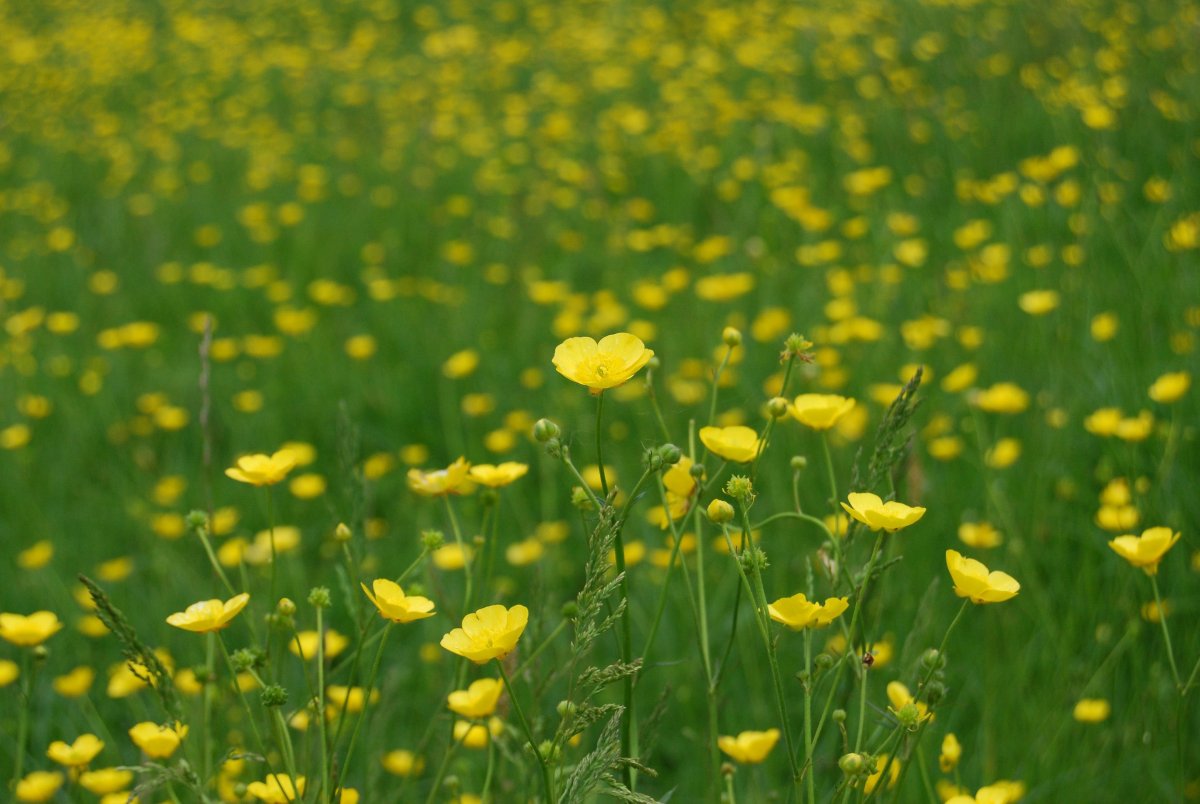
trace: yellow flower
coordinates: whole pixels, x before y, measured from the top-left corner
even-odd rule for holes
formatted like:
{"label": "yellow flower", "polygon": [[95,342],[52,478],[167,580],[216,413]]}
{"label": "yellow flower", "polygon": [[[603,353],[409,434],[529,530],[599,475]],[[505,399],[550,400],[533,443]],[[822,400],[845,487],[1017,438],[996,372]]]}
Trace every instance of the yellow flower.
{"label": "yellow flower", "polygon": [[14,661],[0,659],[0,689],[10,684],[18,678],[20,674],[19,666]]}
{"label": "yellow flower", "polygon": [[1126,535],[1119,536],[1108,543],[1110,547],[1133,566],[1142,568],[1149,575],[1155,575],[1158,569],[1158,565],[1166,553],[1181,537],[1181,533],[1173,533],[1169,527],[1153,527],[1143,531],[1142,536]]}
{"label": "yellow flower", "polygon": [[1030,315],[1039,316],[1050,312],[1059,306],[1061,295],[1055,290],[1033,290],[1022,294],[1018,299],[1018,304],[1021,310]]}
{"label": "yellow flower", "polygon": [[955,585],[954,590],[959,597],[968,597],[974,603],[979,604],[1003,602],[1015,596],[1020,591],[1020,583],[1005,573],[997,571],[989,572],[988,568],[980,562],[963,556],[955,550],[946,550],[947,566]]}
{"label": "yellow flower", "polygon": [[1111,713],[1111,707],[1108,701],[1104,699],[1085,699],[1078,700],[1073,711],[1073,716],[1076,721],[1082,723],[1099,723],[1105,721]]}
{"label": "yellow flower", "polygon": [[[317,655],[318,641],[319,637],[317,631],[301,631],[290,641],[288,647],[293,654],[305,659],[312,659]],[[326,660],[333,658],[342,653],[349,644],[350,640],[345,636],[332,629],[326,629],[324,636],[324,656]]]}
{"label": "yellow flower", "polygon": [[478,664],[482,664],[490,660],[503,658],[514,649],[528,622],[528,609],[520,604],[508,609],[502,605],[491,605],[465,616],[461,628],[456,628],[443,636],[440,645],[452,653],[462,656]]}
{"label": "yellow flower", "polygon": [[736,761],[745,764],[753,764],[760,763],[765,760],[777,742],[780,736],[780,730],[773,728],[766,731],[743,731],[735,737],[724,735],[718,737],[718,746],[720,750],[728,755]]}
{"label": "yellow flower", "polygon": [[652,350],[647,349],[641,339],[629,333],[617,333],[606,336],[598,342],[589,337],[578,337],[568,338],[557,346],[552,361],[557,371],[569,380],[585,386],[594,394],[621,385],[630,379],[647,364],[654,354]]}
{"label": "yellow flower", "polygon": [[771,619],[795,630],[807,628],[820,628],[829,626],[834,619],[846,611],[848,607],[847,597],[835,598],[827,598],[823,605],[808,601],[803,592],[790,597],[779,599],[768,605],[768,612]]}
{"label": "yellow flower", "polygon": [[66,674],[54,678],[52,684],[55,691],[60,695],[67,698],[77,698],[88,692],[95,678],[95,671],[87,665],[79,665]]}
{"label": "yellow flower", "polygon": [[238,458],[234,467],[226,469],[226,475],[235,480],[256,486],[272,485],[281,481],[296,465],[296,457],[291,450],[282,449],[271,455],[261,454],[246,455]]}
{"label": "yellow flower", "polygon": [[39,611],[27,616],[11,613],[0,613],[0,637],[17,646],[28,647],[40,645],[60,630],[63,626],[54,613],[49,611]]}
{"label": "yellow flower", "polygon": [[486,725],[463,720],[456,721],[453,728],[453,738],[463,746],[470,749],[480,749],[486,747],[490,738],[503,733],[503,722],[498,718],[492,717]]}
{"label": "yellow flower", "polygon": [[1180,399],[1188,390],[1190,386],[1190,374],[1185,371],[1163,374],[1156,379],[1149,389],[1148,395],[1152,400],[1161,404],[1170,404]]}
{"label": "yellow flower", "polygon": [[880,497],[872,493],[861,493],[853,492],[848,494],[849,505],[842,501],[842,506],[850,516],[869,527],[873,531],[883,530],[894,532],[909,526],[919,521],[927,510],[923,507],[913,507],[894,501],[883,502]]}
{"label": "yellow flower", "polygon": [[462,570],[473,554],[472,547],[451,543],[442,546],[431,553],[431,559],[437,568],[446,571]]}
{"label": "yellow flower", "polygon": [[421,596],[406,596],[399,585],[388,579],[376,579],[372,585],[372,590],[368,590],[365,584],[359,584],[368,597],[377,608],[381,616],[398,623],[406,623],[433,616],[434,612],[434,602]]}
{"label": "yellow flower", "polygon": [[41,540],[17,554],[17,564],[21,569],[30,570],[38,569],[48,564],[54,555],[54,546],[50,540]]}
{"label": "yellow flower", "polygon": [[826,430],[836,425],[839,420],[855,406],[855,400],[836,395],[810,394],[797,395],[789,410],[795,418],[803,424],[815,430]]}
{"label": "yellow flower", "polygon": [[249,593],[242,593],[224,602],[218,599],[202,601],[192,604],[183,612],[177,612],[165,619],[167,623],[181,629],[198,633],[208,633],[225,628],[246,605],[250,598]]}
{"label": "yellow flower", "polygon": [[889,768],[888,772],[887,789],[892,789],[897,784],[901,769],[901,763],[899,759],[892,760],[888,754],[879,754],[876,759],[876,770],[865,779],[864,790],[868,794],[872,793],[881,780],[885,768]]}
{"label": "yellow flower", "polygon": [[397,776],[406,777],[419,775],[424,769],[424,759],[405,749],[397,749],[387,753],[382,757],[381,762],[386,771]]}
{"label": "yellow flower", "polygon": [[727,427],[718,427],[708,426],[700,429],[699,435],[702,442],[707,449],[718,456],[727,460],[742,463],[752,462],[759,453],[762,443],[753,429],[745,426],[736,425]]}
{"label": "yellow flower", "polygon": [[1007,382],[1002,382],[994,385],[987,389],[976,392],[972,399],[974,405],[984,411],[1005,414],[1014,414],[1022,412],[1029,406],[1029,394],[1015,384]]}
{"label": "yellow flower", "polygon": [[968,546],[981,549],[987,549],[999,546],[1004,541],[1002,536],[989,522],[981,522],[977,523],[964,523],[959,526],[958,533],[958,539]]}
{"label": "yellow flower", "polygon": [[460,457],[445,469],[426,472],[415,468],[409,470],[407,474],[407,482],[410,489],[422,496],[440,496],[453,493],[465,493],[470,491],[473,486],[469,479],[470,464],[464,457]]}
{"label": "yellow flower", "polygon": [[470,467],[469,476],[472,480],[487,487],[496,488],[508,485],[526,474],[528,470],[528,464],[516,462],[507,462],[497,465],[477,464]]}
{"label": "yellow flower", "polygon": [[289,804],[298,800],[303,795],[305,788],[305,777],[299,775],[294,781],[288,774],[270,774],[265,782],[255,781],[247,785],[247,792],[260,801],[270,804]]}
{"label": "yellow flower", "polygon": [[361,686],[329,685],[326,689],[326,698],[332,710],[337,711],[343,710],[348,713],[353,714],[361,712],[367,704],[373,704],[379,700],[380,692],[376,689],[371,690],[369,696]]}
{"label": "yellow flower", "polygon": [[478,719],[492,715],[495,710],[500,695],[503,690],[503,685],[501,681],[491,678],[483,678],[472,682],[466,690],[457,690],[450,693],[448,697],[448,707],[455,713],[466,718]]}
{"label": "yellow flower", "polygon": [[63,783],[64,779],[63,774],[59,772],[36,771],[27,775],[16,784],[15,792],[17,800],[21,802],[48,802],[53,798]]}
{"label": "yellow flower", "polygon": [[87,766],[104,747],[104,743],[94,734],[86,733],[77,737],[73,744],[68,744],[62,741],[55,741],[50,744],[46,754],[48,758],[57,763],[70,768]]}
{"label": "yellow flower", "polygon": [[899,713],[901,709],[911,704],[916,708],[917,713],[916,724],[932,717],[925,703],[917,701],[912,695],[906,685],[898,681],[891,681],[886,688],[886,693],[891,705],[890,709],[895,714]]}
{"label": "yellow flower", "polygon": [[107,768],[82,773],[79,778],[79,784],[94,795],[101,796],[119,792],[128,788],[135,778],[135,774],[131,771],[118,768]]}
{"label": "yellow flower", "polygon": [[962,747],[956,736],[952,733],[947,733],[943,739],[941,750],[939,757],[939,766],[942,773],[949,773],[957,766],[962,753]]}
{"label": "yellow flower", "polygon": [[153,722],[146,721],[135,724],[128,732],[133,743],[151,759],[165,759],[171,757],[179,747],[188,732],[188,727],[177,721],[173,727],[166,727]]}
{"label": "yellow flower", "polygon": [[540,560],[545,550],[543,543],[535,538],[531,537],[511,544],[505,549],[505,558],[508,563],[514,566],[525,566]]}

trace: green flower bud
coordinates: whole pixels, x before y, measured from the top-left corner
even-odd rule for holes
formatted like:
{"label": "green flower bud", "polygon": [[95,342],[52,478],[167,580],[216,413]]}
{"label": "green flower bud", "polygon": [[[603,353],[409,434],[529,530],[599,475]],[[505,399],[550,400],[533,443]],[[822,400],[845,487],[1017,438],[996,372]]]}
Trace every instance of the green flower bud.
{"label": "green flower bud", "polygon": [[284,597],[277,602],[276,613],[281,616],[288,617],[293,616],[297,610],[296,604],[290,598]]}
{"label": "green flower bud", "polygon": [[547,443],[551,438],[556,438],[560,435],[561,431],[557,424],[546,418],[541,418],[533,425],[533,435],[536,440],[541,443]]}
{"label": "green flower bud", "polygon": [[722,339],[725,345],[732,348],[738,346],[742,343],[742,335],[740,331],[733,327],[725,327],[722,333]]}
{"label": "green flower bud", "polygon": [[545,440],[544,444],[546,452],[549,456],[557,459],[561,457],[565,454],[565,449],[560,440],[556,437]]}
{"label": "green flower bud", "polygon": [[858,753],[847,753],[838,759],[838,765],[844,774],[851,776],[861,774],[867,766],[866,758],[862,755]]}
{"label": "green flower bud", "polygon": [[31,650],[33,661],[36,663],[43,663],[49,658],[49,649],[44,645],[37,645]]}
{"label": "green flower bud", "polygon": [[572,600],[563,604],[560,610],[563,617],[568,620],[574,620],[578,617],[579,609],[577,602]]}
{"label": "green flower bud", "polygon": [[839,724],[845,723],[847,719],[847,711],[839,708],[834,710],[831,715],[833,722]]}
{"label": "green flower bud", "polygon": [[815,662],[816,667],[823,671],[830,669],[833,665],[834,661],[833,657],[826,653],[821,653],[816,657]]}
{"label": "green flower bud", "polygon": [[682,452],[678,446],[669,443],[659,447],[659,453],[664,467],[672,466],[678,463],[682,457]]}
{"label": "green flower bud", "polygon": [[571,501],[571,505],[581,511],[591,511],[595,509],[595,504],[591,494],[584,488],[577,486],[572,489]]}
{"label": "green flower bud", "polygon": [[331,595],[329,589],[325,587],[315,587],[309,591],[308,600],[309,604],[317,608],[325,609],[331,607]]}
{"label": "green flower bud", "polygon": [[707,513],[710,520],[717,524],[721,524],[729,522],[734,518],[735,512],[733,506],[726,501],[719,499],[715,499],[707,506]]}
{"label": "green flower bud", "polygon": [[781,397],[774,397],[767,402],[767,410],[772,417],[778,419],[787,415],[789,407],[787,400]]}
{"label": "green flower bud", "polygon": [[943,699],[947,690],[946,685],[940,681],[934,680],[927,684],[925,696],[928,704],[931,706],[935,705]]}
{"label": "green flower bud", "polygon": [[445,544],[445,538],[443,533],[438,530],[426,530],[421,532],[421,542],[424,549],[431,552],[440,548]]}
{"label": "green flower bud", "polygon": [[353,534],[350,528],[344,523],[339,523],[335,529],[334,534],[335,541],[342,543],[350,541]]}
{"label": "green flower bud", "polygon": [[942,669],[945,665],[945,659],[938,649],[930,648],[923,653],[921,660],[922,666],[926,669],[931,670]]}
{"label": "green flower bud", "polygon": [[803,471],[807,466],[808,462],[806,456],[797,455],[790,458],[790,465],[793,471]]}
{"label": "green flower bud", "polygon": [[699,463],[693,463],[689,468],[689,473],[695,480],[702,480],[705,476],[706,473],[703,464]]}
{"label": "green flower bud", "polygon": [[280,685],[273,684],[264,687],[261,693],[261,700],[264,706],[269,707],[280,707],[286,705],[288,698],[288,692]]}
{"label": "green flower bud", "polygon": [[193,510],[188,513],[185,520],[188,528],[192,530],[207,530],[208,524],[208,520],[207,516],[204,512],[197,510]]}

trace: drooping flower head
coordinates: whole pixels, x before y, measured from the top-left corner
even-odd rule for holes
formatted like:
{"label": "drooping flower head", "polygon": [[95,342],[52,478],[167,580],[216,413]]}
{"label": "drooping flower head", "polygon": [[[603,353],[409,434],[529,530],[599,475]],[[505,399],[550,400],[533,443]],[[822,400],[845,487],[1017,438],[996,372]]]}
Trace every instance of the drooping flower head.
{"label": "drooping flower head", "polygon": [[479,664],[504,657],[514,649],[528,622],[528,609],[521,604],[508,608],[502,605],[491,605],[465,616],[461,628],[456,628],[444,635],[440,643],[443,648]]}
{"label": "drooping flower head", "polygon": [[1008,574],[997,571],[991,571],[981,562],[963,556],[955,550],[946,550],[946,564],[954,583],[954,591],[960,597],[969,598],[973,603],[982,604],[1003,602],[1017,595],[1020,589],[1020,584]]}
{"label": "drooping flower head", "polygon": [[568,338],[557,346],[552,361],[557,371],[569,380],[585,386],[594,394],[621,385],[630,379],[649,362],[655,353],[646,347],[641,339],[629,333],[616,333],[604,337],[598,342],[589,337],[576,337]]}
{"label": "drooping flower head", "polygon": [[185,611],[175,613],[166,618],[166,623],[185,630],[198,633],[207,633],[225,628],[232,620],[247,604],[250,598],[249,593],[242,593],[224,602],[218,599],[201,601],[188,606]]}

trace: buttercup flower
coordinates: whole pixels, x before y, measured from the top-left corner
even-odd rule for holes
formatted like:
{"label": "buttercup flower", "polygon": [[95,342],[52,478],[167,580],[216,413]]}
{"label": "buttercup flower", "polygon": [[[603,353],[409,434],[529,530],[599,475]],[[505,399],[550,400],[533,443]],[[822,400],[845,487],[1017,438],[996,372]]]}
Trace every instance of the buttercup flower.
{"label": "buttercup flower", "polygon": [[[288,644],[289,649],[293,654],[305,659],[311,659],[317,656],[317,652],[319,636],[316,631],[300,631]],[[326,660],[333,658],[342,653],[349,644],[350,640],[345,636],[335,630],[327,629],[324,634],[324,656]]]}
{"label": "buttercup flower", "polygon": [[147,756],[153,759],[166,759],[173,755],[178,748],[188,732],[188,727],[178,722],[172,727],[168,727],[152,722],[147,721],[138,723],[129,729],[129,734],[132,741]]}
{"label": "buttercup flower", "polygon": [[386,771],[397,776],[406,777],[419,775],[424,770],[424,760],[408,749],[396,749],[385,754],[381,759],[381,763]]}
{"label": "buttercup flower", "polygon": [[808,601],[805,594],[801,593],[790,597],[779,599],[768,605],[768,612],[771,619],[795,630],[807,628],[821,628],[830,625],[833,620],[848,609],[848,599],[844,597],[839,598],[833,597],[827,598],[824,604]]}
{"label": "buttercup flower", "polygon": [[950,773],[957,765],[962,753],[962,747],[956,736],[952,733],[947,733],[943,739],[939,759],[939,767],[942,773]]}
{"label": "buttercup flower", "polygon": [[746,463],[753,461],[760,451],[761,443],[756,432],[751,428],[739,425],[727,427],[703,427],[699,432],[700,439],[706,448],[720,457],[733,462]]}
{"label": "buttercup flower", "polygon": [[80,785],[94,795],[102,796],[122,791],[129,787],[134,780],[135,775],[132,771],[115,768],[106,768],[82,773],[78,780]]}
{"label": "buttercup flower", "polygon": [[1164,556],[1181,537],[1181,533],[1173,533],[1169,527],[1153,527],[1143,531],[1142,536],[1126,535],[1119,536],[1109,542],[1109,547],[1132,565],[1141,568],[1149,575],[1157,574],[1159,564]]}
{"label": "buttercup flower", "polygon": [[492,715],[495,710],[500,695],[503,690],[503,685],[501,681],[493,678],[483,678],[472,682],[466,690],[457,690],[450,693],[448,697],[448,707],[454,712],[462,717],[478,719]]}
{"label": "buttercup flower", "polygon": [[954,591],[960,597],[968,597],[973,603],[980,604],[1003,602],[1017,595],[1020,589],[1020,584],[1008,574],[997,571],[989,572],[988,568],[979,561],[965,557],[954,550],[946,550],[946,564],[954,583]]}
{"label": "buttercup flower", "polygon": [[289,804],[298,800],[303,795],[305,788],[305,777],[299,775],[294,781],[288,774],[271,774],[263,781],[251,782],[247,787],[248,793],[266,804]]}
{"label": "buttercup flower", "polygon": [[64,627],[54,613],[49,611],[39,611],[27,616],[11,613],[0,613],[0,638],[20,647],[30,647],[40,645]]}
{"label": "buttercup flower", "polygon": [[629,333],[617,333],[606,336],[598,342],[589,337],[578,337],[568,338],[557,346],[552,361],[558,372],[569,380],[585,386],[594,394],[621,385],[630,379],[649,362],[655,353],[646,347],[641,339]]}
{"label": "buttercup flower", "polygon": [[796,397],[789,409],[794,418],[813,430],[826,430],[832,427],[855,406],[856,400],[836,395],[814,394],[803,394]]}
{"label": "buttercup flower", "polygon": [[419,495],[431,497],[454,493],[464,493],[470,491],[473,486],[469,479],[470,464],[464,457],[460,457],[445,469],[426,472],[415,468],[408,470],[407,481],[409,488]]}
{"label": "buttercup flower", "polygon": [[405,595],[401,587],[389,579],[376,579],[372,585],[372,590],[368,590],[365,584],[360,584],[364,592],[376,607],[382,617],[397,623],[405,623],[433,616],[434,612],[434,602],[424,597]]}
{"label": "buttercup flower", "polygon": [[779,729],[773,728],[766,731],[743,731],[735,737],[724,735],[718,737],[718,746],[720,750],[738,762],[745,764],[756,764],[764,761],[776,744],[781,734]]}
{"label": "buttercup flower", "polygon": [[104,747],[104,743],[94,734],[86,733],[78,737],[71,745],[61,741],[55,741],[51,743],[47,751],[47,757],[59,764],[71,768],[87,766]]}
{"label": "buttercup flower", "polygon": [[249,593],[242,593],[224,602],[218,599],[202,601],[192,604],[183,612],[177,612],[166,618],[166,623],[182,629],[198,633],[207,633],[225,628],[232,620],[247,604],[250,598]]}
{"label": "buttercup flower", "polygon": [[1190,374],[1184,370],[1179,372],[1168,373],[1158,377],[1149,389],[1148,394],[1152,400],[1161,404],[1170,404],[1180,399],[1190,389]]}
{"label": "buttercup flower", "polygon": [[1100,723],[1107,719],[1111,712],[1111,707],[1108,701],[1104,699],[1081,699],[1076,704],[1073,710],[1073,716],[1076,721],[1082,723]]}
{"label": "buttercup flower", "polygon": [[461,628],[456,628],[444,635],[440,643],[443,648],[479,664],[504,657],[514,649],[528,622],[528,609],[520,604],[508,609],[502,605],[491,605],[465,616]]}
{"label": "buttercup flower", "polygon": [[35,771],[27,775],[16,783],[15,794],[18,801],[23,802],[48,802],[53,798],[64,782],[64,775],[60,772]]}
{"label": "buttercup flower", "polygon": [[843,501],[841,505],[848,514],[874,531],[883,530],[894,532],[909,526],[920,520],[926,511],[925,507],[912,507],[896,501],[883,502],[879,496],[872,493],[861,493],[853,492],[848,494],[849,505]]}
{"label": "buttercup flower", "polygon": [[506,462],[498,465],[482,464],[471,465],[468,472],[470,479],[484,486],[495,488],[508,485],[526,474],[529,468],[527,464],[516,462]]}
{"label": "buttercup flower", "polygon": [[1004,382],[995,384],[987,389],[976,392],[972,398],[972,404],[984,411],[1003,414],[1016,414],[1025,410],[1029,403],[1029,394],[1014,383]]}
{"label": "buttercup flower", "polygon": [[287,448],[276,451],[273,455],[259,454],[246,455],[238,458],[234,467],[226,469],[225,475],[235,480],[256,486],[272,485],[282,481],[296,465],[296,455],[292,450]]}
{"label": "buttercup flower", "polygon": [[917,715],[915,722],[919,723],[931,717],[926,704],[918,701],[913,697],[907,686],[898,681],[891,681],[886,688],[886,693],[890,703],[893,714],[897,714],[905,707],[911,704],[915,707]]}

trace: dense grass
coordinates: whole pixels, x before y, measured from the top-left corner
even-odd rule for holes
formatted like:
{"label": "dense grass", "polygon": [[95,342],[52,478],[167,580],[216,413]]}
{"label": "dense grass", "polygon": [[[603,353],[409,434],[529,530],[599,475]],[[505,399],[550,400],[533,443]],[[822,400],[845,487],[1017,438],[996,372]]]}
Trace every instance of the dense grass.
{"label": "dense grass", "polygon": [[[765,402],[782,390],[784,338],[801,331],[814,343],[785,393],[839,393],[859,402],[829,435],[838,495],[869,490],[929,509],[921,522],[889,537],[855,639],[890,640],[894,656],[869,673],[865,753],[878,752],[895,723],[884,688],[897,678],[916,690],[922,653],[938,645],[958,610],[943,553],[956,548],[1021,581],[1013,601],[966,610],[951,638],[937,718],[906,740],[899,800],[922,801],[943,777],[970,791],[1004,778],[1024,783],[1025,801],[1174,800],[1198,795],[1200,721],[1173,679],[1148,577],[1109,550],[1108,539],[1161,524],[1183,534],[1156,574],[1183,680],[1198,659],[1196,393],[1161,403],[1146,394],[1159,376],[1192,368],[1200,316],[1200,58],[1200,6],[1193,2],[658,3],[158,2],[0,2],[0,512],[1,611],[53,610],[65,624],[39,668],[0,689],[0,778],[15,769],[20,712],[33,711],[22,772],[51,768],[46,746],[91,731],[107,743],[92,767],[136,764],[139,754],[124,733],[137,721],[167,719],[150,690],[115,699],[105,689],[122,653],[114,637],[81,634],[77,573],[97,576],[147,644],[167,648],[179,669],[205,663],[205,639],[163,623],[195,600],[227,595],[183,516],[223,511],[214,547],[282,523],[300,528],[300,546],[277,560],[279,592],[297,601],[299,629],[315,628],[310,587],[333,590],[325,624],[356,639],[368,605],[355,580],[397,576],[422,553],[422,530],[454,534],[446,503],[410,492],[405,470],[471,462],[527,462],[530,473],[498,493],[447,498],[466,535],[498,541],[494,573],[479,569],[470,606],[526,604],[531,618],[509,670],[551,635],[582,585],[595,514],[571,507],[575,478],[530,435],[536,418],[553,418],[579,467],[595,463],[595,399],[553,370],[554,347],[567,336],[635,332],[658,361],[605,398],[601,439],[622,496],[635,486],[645,449],[665,442],[646,386],[658,401],[670,440],[699,459],[725,326],[743,334],[720,378],[717,421],[766,428]],[[704,576],[673,569],[662,622],[635,691],[644,730],[640,793],[684,802],[718,797],[696,612],[702,583],[714,654],[732,642],[716,702],[720,735],[780,726],[768,662],[732,560],[714,547],[721,532],[702,517],[686,520],[705,550]],[[372,706],[344,780],[369,802],[421,800],[429,795],[452,728],[443,698],[466,667],[436,644],[463,617],[464,574],[423,562],[406,583],[436,601],[438,616],[390,629]],[[753,523],[797,506],[820,517],[834,513],[820,434],[782,418],[754,472]],[[783,519],[763,529],[766,597],[832,594],[820,529]],[[622,532],[650,553],[628,569],[633,646],[645,643],[666,577],[666,534],[644,516],[659,500],[655,480]],[[539,740],[553,738],[570,684],[569,628],[513,681]],[[926,368],[905,454],[876,488],[852,487],[890,402],[918,364]],[[847,711],[848,746],[830,725],[814,751],[817,799],[846,795],[837,761],[857,739],[858,671],[849,667],[815,693]],[[491,793],[502,802],[540,795],[537,768],[506,703]],[[287,441],[311,445],[315,460],[268,493],[223,476],[240,454],[274,451]],[[741,765],[732,783],[742,801],[795,798],[782,743],[762,765]],[[212,763],[233,745],[279,752],[276,738],[256,746],[221,662]],[[233,651],[274,607],[264,566],[228,570],[253,601],[223,637]],[[802,735],[804,635],[774,630],[794,735]],[[277,640],[268,672],[290,691],[289,715],[307,700],[306,670]],[[447,765],[464,795],[482,793],[489,752],[459,749]],[[1003,381],[1025,389],[1030,404],[1012,416],[981,410],[976,393]],[[567,535],[527,566],[504,561],[504,549],[561,522]],[[1100,494],[1123,477],[1137,520],[1105,527]],[[400,747],[422,753],[426,770],[417,779],[389,776],[379,758]],[[81,665],[96,669],[96,682],[80,698],[56,694],[49,680]],[[958,526],[985,520],[1004,535],[994,550],[963,546]],[[316,727],[293,731],[310,779],[319,778]],[[875,539],[857,528],[846,545],[851,573],[862,572]],[[191,764],[201,756],[200,697],[185,697]],[[1072,718],[1080,698],[1107,698],[1113,713],[1098,725]],[[965,747],[957,770],[940,774],[937,748],[948,731]],[[598,725],[561,754],[561,778],[600,740]],[[1101,407],[1121,408],[1125,429],[1105,435],[1084,421]],[[617,629],[574,669],[617,660]],[[985,456],[1005,437],[1021,448],[1011,465]],[[25,666],[31,650],[0,642],[0,658]],[[967,363],[978,375],[948,390],[942,380]],[[704,508],[734,472],[731,463],[696,503]],[[349,558],[333,535],[340,521],[352,529]],[[263,779],[265,768],[248,761],[239,781]],[[351,662],[334,659],[335,683],[347,683]],[[812,632],[814,656],[838,628]],[[1057,292],[1044,310],[1029,291]],[[66,787],[55,800],[94,800]],[[102,562],[129,558],[128,576]]]}

